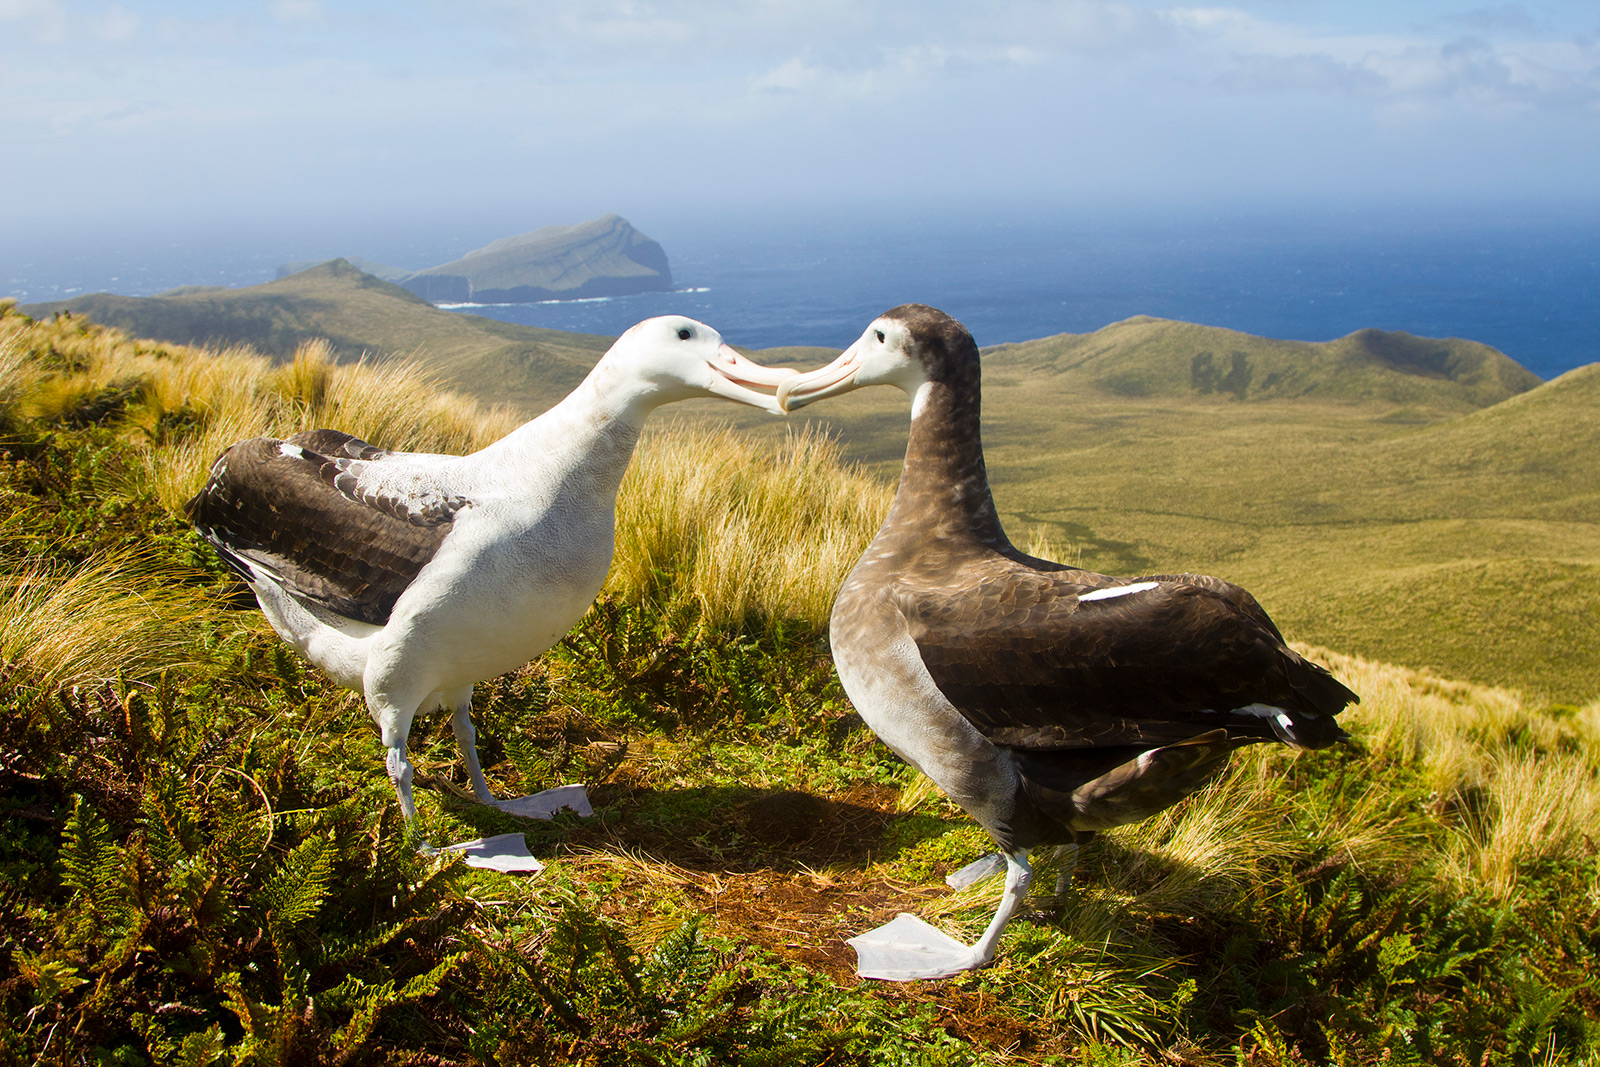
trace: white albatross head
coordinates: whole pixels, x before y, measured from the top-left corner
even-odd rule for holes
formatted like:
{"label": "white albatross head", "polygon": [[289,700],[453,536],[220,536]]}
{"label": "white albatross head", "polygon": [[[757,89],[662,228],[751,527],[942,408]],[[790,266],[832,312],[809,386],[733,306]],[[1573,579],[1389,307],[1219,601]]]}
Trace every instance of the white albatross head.
{"label": "white albatross head", "polygon": [[629,328],[603,356],[595,371],[625,377],[649,394],[652,405],[708,395],[728,398],[778,414],[784,414],[776,399],[775,388],[798,372],[789,368],[769,368],[754,362],[727,345],[718,332],[703,323],[683,316],[671,315],[647,319]]}
{"label": "white albatross head", "polygon": [[927,377],[926,370],[913,342],[913,331],[907,322],[885,314],[872,322],[858,339],[838,357],[824,367],[786,379],[777,388],[777,402],[786,413],[818,400],[870,385],[883,384],[893,385],[914,396]]}

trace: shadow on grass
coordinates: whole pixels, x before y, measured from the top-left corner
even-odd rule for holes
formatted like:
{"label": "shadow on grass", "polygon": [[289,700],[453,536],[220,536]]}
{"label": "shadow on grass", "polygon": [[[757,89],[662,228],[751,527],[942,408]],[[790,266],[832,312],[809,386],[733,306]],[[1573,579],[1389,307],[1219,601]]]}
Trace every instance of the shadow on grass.
{"label": "shadow on grass", "polygon": [[690,871],[742,873],[764,870],[784,872],[830,868],[866,869],[881,853],[887,826],[897,817],[892,809],[896,791],[889,787],[861,786],[836,799],[793,790],[770,790],[724,785],[666,789],[614,784],[596,787],[592,796],[597,818],[579,825],[565,841],[576,848],[626,849]]}

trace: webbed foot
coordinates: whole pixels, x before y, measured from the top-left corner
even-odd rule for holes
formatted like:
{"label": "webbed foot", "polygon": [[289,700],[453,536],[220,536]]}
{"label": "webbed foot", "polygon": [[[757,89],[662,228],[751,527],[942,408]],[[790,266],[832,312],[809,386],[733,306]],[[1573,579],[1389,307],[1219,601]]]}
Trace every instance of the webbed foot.
{"label": "webbed foot", "polygon": [[585,787],[581,784],[569,784],[542,791],[538,793],[522,797],[491,801],[490,805],[508,813],[527,818],[550,819],[560,810],[571,810],[581,817],[590,817],[593,813]]}
{"label": "webbed foot", "polygon": [[534,873],[543,870],[544,865],[530,854],[522,833],[511,833],[465,842],[440,849],[424,848],[424,853],[432,855],[442,855],[454,852],[462,852],[467,865],[509,873]]}
{"label": "webbed foot", "polygon": [[914,915],[902,913],[889,923],[847,941],[858,953],[857,975],[861,977],[891,981],[906,981],[949,977],[991,962],[976,947],[966,945],[948,936]]}

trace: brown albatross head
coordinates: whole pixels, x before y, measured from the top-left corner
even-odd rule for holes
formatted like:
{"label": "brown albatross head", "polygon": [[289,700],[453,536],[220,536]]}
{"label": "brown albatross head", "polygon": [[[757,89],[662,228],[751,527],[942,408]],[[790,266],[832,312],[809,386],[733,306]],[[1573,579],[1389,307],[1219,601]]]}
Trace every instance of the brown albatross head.
{"label": "brown albatross head", "polygon": [[777,402],[786,411],[860,387],[879,384],[895,385],[914,397],[925,382],[941,382],[956,388],[975,387],[979,376],[979,354],[970,332],[958,321],[940,310],[921,304],[905,304],[883,313],[835,360],[822,368],[784,380],[778,387]]}

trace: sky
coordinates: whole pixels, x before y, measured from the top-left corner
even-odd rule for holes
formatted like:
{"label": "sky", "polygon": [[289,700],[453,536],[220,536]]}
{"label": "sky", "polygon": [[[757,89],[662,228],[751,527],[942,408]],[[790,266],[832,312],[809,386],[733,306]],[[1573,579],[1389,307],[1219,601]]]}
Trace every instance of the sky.
{"label": "sky", "polygon": [[1546,2],[1253,0],[1213,6],[1098,0],[380,0],[268,0],[256,3],[0,0],[0,242],[119,226],[185,226],[198,230],[382,224],[448,215],[498,220],[498,233],[622,212],[648,233],[650,219],[721,213],[1038,210],[1106,206],[1157,211],[1211,203],[1600,205],[1600,6],[1589,0]]}

